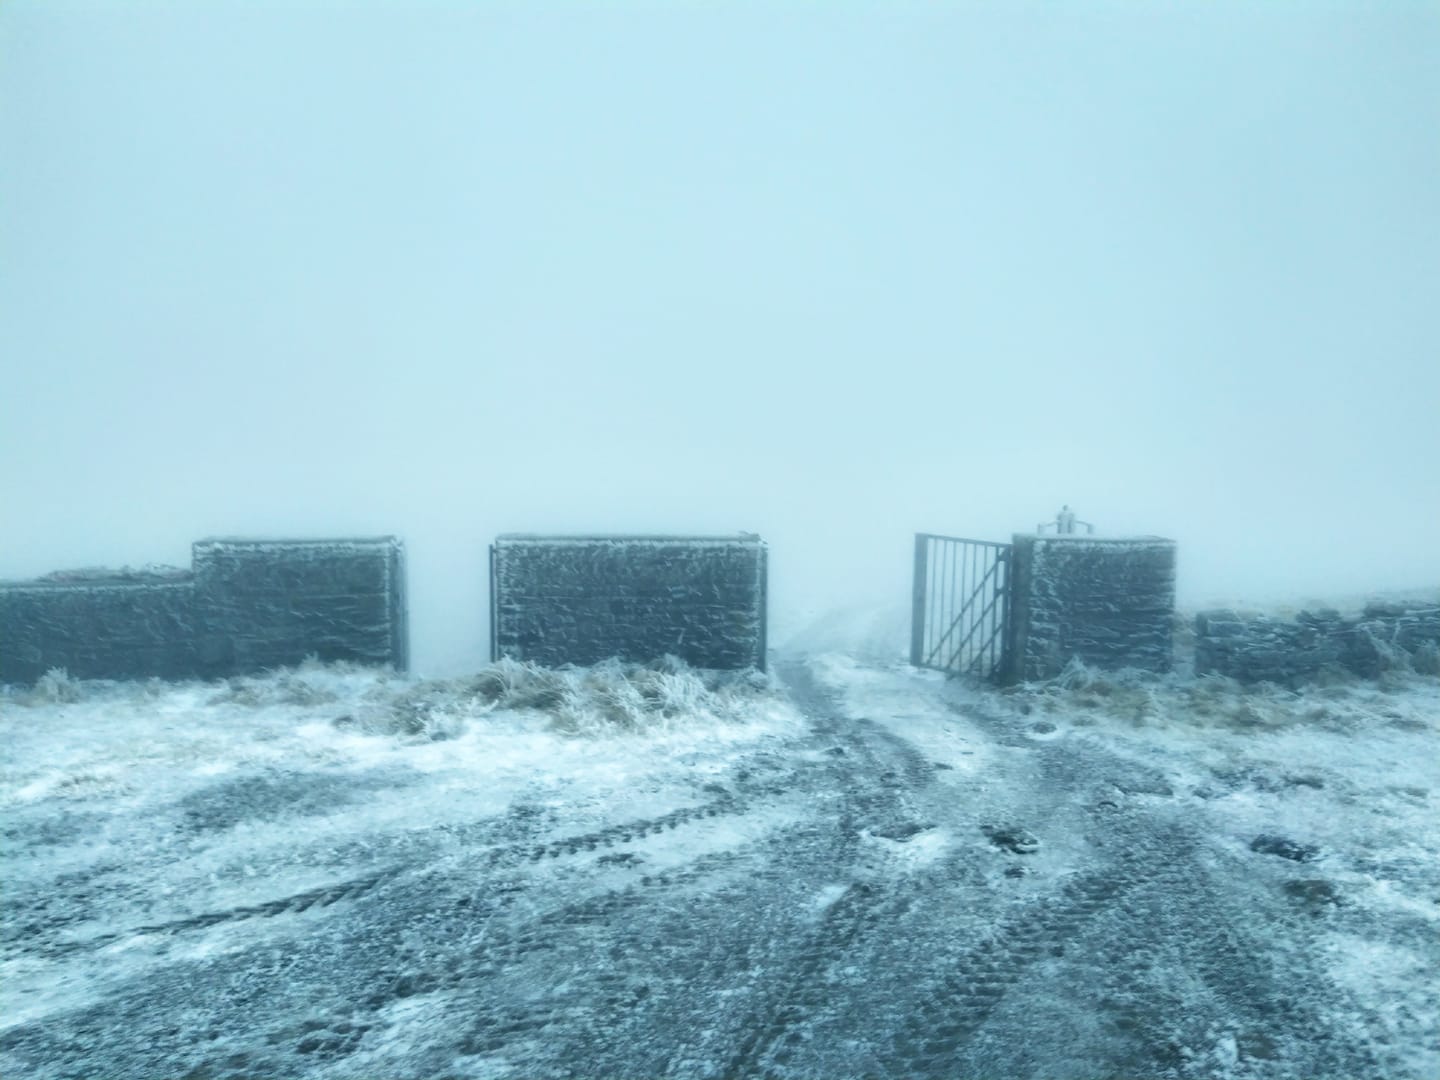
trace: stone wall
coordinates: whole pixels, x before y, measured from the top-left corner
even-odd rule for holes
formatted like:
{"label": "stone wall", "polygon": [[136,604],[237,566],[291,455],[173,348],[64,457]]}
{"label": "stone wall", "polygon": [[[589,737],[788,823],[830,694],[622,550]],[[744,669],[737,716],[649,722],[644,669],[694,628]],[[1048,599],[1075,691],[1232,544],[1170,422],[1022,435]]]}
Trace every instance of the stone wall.
{"label": "stone wall", "polygon": [[1390,667],[1412,666],[1424,670],[1440,663],[1440,596],[1433,601],[1398,604],[1371,604],[1358,616],[1345,617],[1332,610],[1300,613],[1291,620],[1216,610],[1196,616],[1195,674],[1220,674],[1246,682],[1266,681],[1293,686],[1318,676],[1325,669],[1342,670],[1371,679]]}
{"label": "stone wall", "polygon": [[52,668],[63,668],[78,678],[122,678],[140,675],[177,679],[194,675],[197,664],[195,644],[195,591],[189,573],[169,577],[137,575],[62,579],[0,584],[0,682],[29,684]]}
{"label": "stone wall", "polygon": [[611,657],[644,663],[671,654],[696,667],[726,669],[765,668],[767,549],[758,536],[743,534],[733,537],[501,536],[491,548],[491,658],[506,656],[553,666],[567,664],[587,665]]}
{"label": "stone wall", "polygon": [[203,540],[193,545],[192,570],[90,571],[56,574],[36,581],[0,583],[0,682],[30,684],[51,668],[63,668],[76,678],[220,677],[298,663],[307,656],[406,668],[408,659],[403,546],[389,537],[370,540],[303,541],[285,540]]}
{"label": "stone wall", "polygon": [[312,654],[324,661],[345,660],[404,669],[408,666],[403,551],[398,539],[310,541],[223,539],[199,541],[193,547],[202,662],[210,671],[252,671],[290,665]]}
{"label": "stone wall", "polygon": [[1162,673],[1172,666],[1176,547],[1174,541],[1153,537],[1108,539],[1088,536],[1047,536],[1020,534],[1013,537],[1010,612],[1006,644],[1005,677],[1012,681],[1055,677],[1072,658],[1101,669],[1134,668]]}

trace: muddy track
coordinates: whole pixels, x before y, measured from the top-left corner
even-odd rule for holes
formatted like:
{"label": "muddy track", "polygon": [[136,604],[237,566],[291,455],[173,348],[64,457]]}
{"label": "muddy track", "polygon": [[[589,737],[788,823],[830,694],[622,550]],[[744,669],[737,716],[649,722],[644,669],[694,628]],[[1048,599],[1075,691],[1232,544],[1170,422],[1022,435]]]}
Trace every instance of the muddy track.
{"label": "muddy track", "polygon": [[[812,999],[818,974],[883,929],[897,898],[865,877],[865,832],[905,819],[907,778],[931,779],[934,769],[918,752],[869,723],[840,720],[803,672],[791,670],[791,688],[816,721],[803,747],[818,764],[772,781],[743,780],[747,796],[784,792],[805,794],[820,807],[811,819],[770,832],[757,842],[700,858],[666,873],[638,875],[626,886],[526,918],[486,901],[486,934],[459,966],[447,972],[432,969],[423,986],[464,994],[468,1021],[459,1051],[467,1057],[522,1053],[534,1075],[685,1075],[699,1072],[731,1076],[764,1073],[771,1058],[782,1057],[794,1023],[805,1023],[822,1002]],[[816,883],[850,882],[816,920],[803,912]],[[727,798],[685,813],[686,820],[755,805]],[[563,991],[545,984],[557,968],[568,971]],[[594,927],[605,928],[603,954],[594,945]],[[615,832],[595,836],[596,850]],[[518,988],[514,994],[494,992],[506,985]],[[381,1007],[380,994],[367,1005]]]}
{"label": "muddy track", "polygon": [[[497,1040],[507,1045],[575,1017],[550,1008],[546,999],[515,1001],[495,988],[550,980],[553,968],[598,934],[613,933],[616,948],[642,961],[651,954],[650,934],[627,938],[623,927],[640,911],[636,927],[652,926],[655,912],[675,910],[673,897],[719,876],[754,877],[755,865],[777,858],[772,846],[749,844],[703,854],[669,868],[653,871],[641,860],[604,862],[608,855],[625,855],[624,845],[739,812],[740,802],[727,797],[678,812],[632,821],[603,832],[567,838],[533,859],[534,847],[510,845],[470,860],[475,882],[467,887],[455,871],[413,873],[401,867],[262,903],[191,916],[76,942],[54,942],[33,948],[32,956],[96,949],[128,936],[196,934],[229,922],[346,907],[343,923],[330,922],[327,935],[344,925],[351,940],[327,1028],[296,1028],[287,1014],[246,1006],[250,1024],[269,1031],[264,1051],[197,1057],[194,1076],[291,1075],[323,1061],[339,1062],[361,1049],[365,1034],[386,1028],[385,1011],[425,995],[447,994],[466,1004],[449,1055],[481,1054]],[[6,1031],[2,1046],[63,1062],[62,1032],[26,1023]],[[629,1002],[631,976],[597,967],[576,977],[588,996],[623,1009]],[[183,968],[155,970],[148,985],[129,1007],[143,1010],[145,998],[166,999],[183,992]],[[294,977],[304,982],[319,978],[326,963],[300,941]],[[535,870],[566,862],[565,855],[575,855],[572,877],[559,881],[535,879]],[[456,944],[436,951],[407,945],[418,929],[430,941],[450,939]],[[250,984],[244,956],[235,958],[233,979]],[[148,1060],[153,1048],[138,1044],[119,1056]],[[751,786],[750,794],[761,794],[775,786],[773,779]],[[87,1028],[87,1009],[70,1022]],[[132,1075],[154,1075],[156,1066],[148,1065]],[[590,894],[574,899],[576,886]],[[444,1069],[442,1053],[433,1068]]]}
{"label": "muddy track", "polygon": [[832,790],[842,793],[831,836],[816,838],[833,862],[828,871],[831,879],[853,879],[809,933],[782,956],[781,974],[767,986],[757,1009],[739,1024],[738,1041],[720,1073],[727,1077],[770,1075],[790,1062],[806,1028],[824,1007],[827,990],[821,973],[861,947],[865,938],[881,932],[909,898],[882,882],[871,879],[860,866],[862,833],[878,829],[902,832],[905,823],[917,824],[907,794],[933,782],[935,766],[914,747],[868,720],[843,719],[838,704],[817,685],[807,668],[797,663],[783,666],[780,673],[793,701],[813,720],[815,734],[836,743],[830,749]]}
{"label": "muddy track", "polygon": [[[126,931],[103,934],[76,941],[35,939],[40,935],[33,929],[17,950],[16,956],[58,957],[81,951],[95,950],[122,940],[145,935],[171,935],[210,928],[219,924],[307,911],[313,908],[327,908],[343,900],[358,900],[397,872],[392,870],[329,885],[255,905],[248,905],[185,917],[160,923],[139,926]],[[45,927],[52,931],[59,927]]]}
{"label": "muddy track", "polygon": [[907,1020],[892,1033],[884,1056],[896,1075],[946,1076],[953,1073],[967,1045],[1039,962],[1053,960],[1074,949],[1085,928],[1160,875],[1160,867],[1142,858],[1122,858],[1097,870],[1069,877],[1057,891],[1021,905],[927,979],[915,983],[914,1006],[907,1011]]}
{"label": "muddy track", "polygon": [[[495,818],[411,834],[359,876],[270,901],[139,926],[125,934],[67,943],[85,924],[27,926],[27,954],[43,958],[136,935],[197,937],[225,924],[292,914],[303,918],[236,951],[195,950],[203,959],[157,957],[121,996],[45,1023],[12,1026],[0,1046],[63,1070],[85,1060],[95,1030],[109,1030],[116,1077],[169,1074],[199,1077],[413,1075],[777,1077],[1140,1076],[1193,1080],[1385,1075],[1359,1037],[1328,1022],[1338,1003],[1305,950],[1312,919],[1284,895],[1277,867],[1208,839],[1204,805],[1176,798],[1163,774],[1079,737],[1047,739],[1024,720],[964,713],[995,749],[983,774],[943,774],[895,725],[849,716],[797,662],[779,672],[810,727],[781,747],[772,743],[692,792],[693,802],[665,813],[565,835],[566,818],[534,800]],[[191,997],[195,978],[205,979],[209,1025],[255,1032],[246,1047],[195,1045],[194,1032],[153,1026]],[[396,1041],[405,1046],[403,1073],[393,1067]]]}
{"label": "muddy track", "polygon": [[[1055,743],[1029,738],[1019,722],[992,721],[996,741],[1025,753],[1008,809],[1040,827],[1048,816],[1064,818],[1090,842],[1084,868],[1009,900],[976,873],[974,852],[958,851],[915,882],[893,876],[847,892],[820,927],[766,1016],[730,1061],[724,1075],[813,1076],[849,1069],[890,1076],[1045,1075],[1076,1050],[1060,1041],[1026,1056],[1036,1034],[1034,1003],[1058,992],[1077,1015],[1093,1060],[1112,1062],[1114,1076],[1213,1077],[1225,1047],[1234,1047],[1235,1068],[1280,1077],[1377,1075],[1380,1065],[1361,1039],[1334,1033],[1324,1017],[1345,1003],[1327,997],[1304,938],[1276,943],[1265,928],[1286,924],[1281,900],[1263,892],[1235,890],[1244,866],[1224,866],[1201,821],[1174,805],[1163,774],[1080,741]],[[910,797],[922,795],[933,768],[901,738],[860,721],[845,746],[862,758],[868,745],[882,783],[855,804],[866,814],[913,813]],[[834,1007],[837,972],[855,961],[873,972],[904,970],[849,1007]],[[935,916],[988,900],[990,917],[965,923]],[[827,1049],[848,1041],[862,1047],[847,1057]],[[824,707],[802,691],[796,696],[811,709]],[[1176,983],[1191,987],[1182,1002]]]}
{"label": "muddy track", "polygon": [[[1278,902],[1262,892],[1237,892],[1235,880],[1246,868],[1226,865],[1206,834],[1204,822],[1170,804],[1171,790],[1160,774],[1084,744],[1028,742],[1038,790],[1078,795],[1079,831],[1091,842],[1092,864],[1001,914],[976,942],[949,953],[943,967],[913,984],[915,990],[882,1055],[887,1076],[1043,1075],[1045,1058],[1025,1056],[1037,1033],[1030,1004],[1057,990],[1103,1034],[1097,1041],[1119,1076],[1209,1077],[1223,1063],[1208,1051],[1227,1032],[1238,1037],[1237,1068],[1248,1062],[1261,1075],[1283,1077],[1379,1075],[1373,1055],[1358,1041],[1331,1034],[1323,1017],[1322,979],[1310,961],[1303,941],[1279,943],[1253,928],[1285,924]],[[1024,734],[996,723],[1012,746],[1024,746]],[[1063,1060],[1068,1048],[1055,1045],[1049,1061]],[[1176,983],[1190,987],[1181,1007]]]}
{"label": "muddy track", "polygon": [[[115,942],[142,935],[168,935],[206,929],[223,923],[301,913],[314,908],[327,908],[341,900],[356,900],[404,872],[404,867],[393,867],[368,875],[256,904],[202,913],[75,940],[62,937],[66,930],[85,924],[86,916],[50,917],[47,909],[64,896],[48,896],[39,901],[29,922],[15,922],[13,930],[7,929],[3,954],[7,959],[28,956],[52,958],[105,947]],[[593,832],[546,841],[537,836],[530,839],[508,839],[518,833],[538,832],[528,814],[512,812],[499,820],[446,829],[449,836],[482,830],[495,843],[480,857],[488,870],[501,871],[522,865],[624,847],[694,822],[746,814],[765,799],[784,794],[788,785],[769,776],[743,785],[745,797],[728,793],[716,799],[649,818],[636,819]]]}
{"label": "muddy track", "polygon": [[[694,806],[681,808],[652,818],[636,820],[588,833],[542,843],[505,845],[494,848],[486,854],[485,861],[491,867],[502,867],[524,862],[536,862],[626,845],[643,839],[648,835],[657,835],[690,823],[719,817],[745,814],[753,808],[757,798],[745,799],[734,796],[726,796]],[[774,782],[752,788],[750,794],[757,797],[780,795],[787,789],[785,784]]]}

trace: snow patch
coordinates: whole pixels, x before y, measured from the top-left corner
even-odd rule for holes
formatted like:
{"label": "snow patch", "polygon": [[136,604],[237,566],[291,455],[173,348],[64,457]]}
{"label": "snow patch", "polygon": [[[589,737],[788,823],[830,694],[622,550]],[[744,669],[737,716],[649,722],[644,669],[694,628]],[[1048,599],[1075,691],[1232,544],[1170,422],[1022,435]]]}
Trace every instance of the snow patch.
{"label": "snow patch", "polygon": [[851,886],[844,884],[831,884],[823,887],[811,898],[810,907],[818,914],[830,908],[846,894]]}
{"label": "snow patch", "polygon": [[962,712],[960,707],[939,693],[946,681],[942,673],[897,664],[885,667],[865,666],[852,657],[831,653],[812,658],[811,667],[823,685],[839,695],[846,716],[873,721],[906,740],[941,767],[937,779],[942,783],[957,783],[987,768],[994,748],[993,740]]}

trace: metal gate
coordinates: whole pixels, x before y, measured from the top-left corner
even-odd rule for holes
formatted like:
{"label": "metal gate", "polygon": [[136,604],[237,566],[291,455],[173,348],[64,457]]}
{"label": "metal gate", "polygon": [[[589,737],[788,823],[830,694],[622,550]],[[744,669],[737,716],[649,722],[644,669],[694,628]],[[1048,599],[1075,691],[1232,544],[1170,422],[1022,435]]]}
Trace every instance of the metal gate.
{"label": "metal gate", "polygon": [[1009,608],[1010,544],[916,533],[915,548],[911,664],[952,673],[991,679],[999,678],[1005,671],[1005,634]]}

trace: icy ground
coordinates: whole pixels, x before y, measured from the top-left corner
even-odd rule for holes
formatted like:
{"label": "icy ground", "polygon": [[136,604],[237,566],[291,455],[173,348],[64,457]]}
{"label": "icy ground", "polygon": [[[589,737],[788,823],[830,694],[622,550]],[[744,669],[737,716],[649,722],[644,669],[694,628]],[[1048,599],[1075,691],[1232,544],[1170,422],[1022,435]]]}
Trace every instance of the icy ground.
{"label": "icy ground", "polygon": [[1072,672],[1059,683],[1007,693],[976,690],[909,668],[824,655],[783,661],[771,685],[741,679],[706,687],[689,671],[542,677],[514,667],[477,679],[425,684],[353,670],[312,668],[218,685],[47,686],[2,697],[3,918],[0,982],[0,1075],[18,1077],[1042,1077],[1434,1077],[1440,1074],[1440,753],[1440,682],[1408,676],[1308,691],[1245,691],[1222,680],[1147,682]]}

